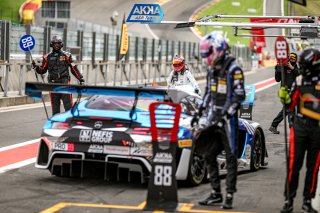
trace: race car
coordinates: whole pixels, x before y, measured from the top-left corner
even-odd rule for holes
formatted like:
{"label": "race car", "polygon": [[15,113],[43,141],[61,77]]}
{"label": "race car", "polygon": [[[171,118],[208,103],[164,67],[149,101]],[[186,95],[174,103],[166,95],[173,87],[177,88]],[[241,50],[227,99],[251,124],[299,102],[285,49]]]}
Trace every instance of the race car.
{"label": "race car", "polygon": [[[171,88],[168,92],[166,88],[134,87],[109,87],[51,84],[36,83],[26,82],[26,94],[35,98],[40,98],[43,91],[67,93],[74,93],[80,95],[92,95],[81,101],[76,102],[71,110],[54,116],[47,120],[43,127],[35,167],[41,169],[48,169],[52,175],[67,177],[103,176],[107,181],[116,180],[133,181],[146,182],[150,176],[152,165],[152,145],[151,141],[149,105],[154,102],[171,102],[180,103],[182,109],[179,122],[178,140],[176,158],[176,179],[186,182],[190,185],[200,185],[206,178],[206,169],[204,160],[195,150],[193,142],[193,129],[190,125],[191,119],[196,112],[201,101],[201,97],[185,88]],[[248,168],[255,170],[265,164],[266,152],[264,133],[258,123],[240,119],[239,124],[240,131],[239,158],[239,167]],[[223,154],[219,159],[223,170]]]}

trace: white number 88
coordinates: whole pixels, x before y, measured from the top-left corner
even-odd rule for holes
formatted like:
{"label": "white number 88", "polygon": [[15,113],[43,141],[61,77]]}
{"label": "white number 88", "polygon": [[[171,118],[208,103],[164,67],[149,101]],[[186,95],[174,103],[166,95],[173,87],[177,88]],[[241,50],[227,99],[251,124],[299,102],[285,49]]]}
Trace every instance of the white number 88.
{"label": "white number 88", "polygon": [[286,59],[288,57],[287,54],[287,46],[286,41],[277,41],[276,44],[277,51],[276,55],[277,54],[276,58],[279,59]]}

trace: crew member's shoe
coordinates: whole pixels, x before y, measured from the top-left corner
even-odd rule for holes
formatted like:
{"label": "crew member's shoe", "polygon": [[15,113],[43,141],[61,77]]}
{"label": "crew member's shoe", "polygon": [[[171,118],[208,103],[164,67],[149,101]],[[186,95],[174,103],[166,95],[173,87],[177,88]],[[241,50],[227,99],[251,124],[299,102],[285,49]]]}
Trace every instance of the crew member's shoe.
{"label": "crew member's shoe", "polygon": [[293,210],[293,200],[285,200],[285,203],[281,211],[281,213],[291,213]]}
{"label": "crew member's shoe", "polygon": [[223,200],[222,194],[218,192],[213,192],[211,193],[210,193],[209,197],[201,201],[199,201],[199,204],[202,205],[211,205],[217,203],[221,203]]}
{"label": "crew member's shoe", "polygon": [[225,202],[224,203],[222,207],[224,209],[232,209],[233,207],[233,194],[231,193],[227,193]]}
{"label": "crew member's shoe", "polygon": [[269,131],[270,131],[274,134],[280,134],[280,131],[277,130],[277,127],[271,126],[270,125]]}
{"label": "crew member's shoe", "polygon": [[313,208],[311,202],[311,200],[309,199],[304,199],[302,207],[302,212],[305,213],[318,213],[318,211]]}

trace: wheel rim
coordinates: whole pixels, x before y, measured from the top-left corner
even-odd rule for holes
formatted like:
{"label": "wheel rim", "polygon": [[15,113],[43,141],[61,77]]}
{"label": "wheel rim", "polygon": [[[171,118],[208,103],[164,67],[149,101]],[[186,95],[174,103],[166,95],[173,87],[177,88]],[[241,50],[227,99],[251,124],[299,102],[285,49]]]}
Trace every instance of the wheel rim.
{"label": "wheel rim", "polygon": [[254,168],[255,167],[257,169],[259,168],[261,164],[262,150],[262,143],[260,134],[258,134],[256,138],[255,136],[254,142],[253,157]]}
{"label": "wheel rim", "polygon": [[192,166],[191,168],[191,172],[192,176],[195,181],[200,182],[202,181],[205,175],[205,163],[203,158],[196,153],[193,156]]}

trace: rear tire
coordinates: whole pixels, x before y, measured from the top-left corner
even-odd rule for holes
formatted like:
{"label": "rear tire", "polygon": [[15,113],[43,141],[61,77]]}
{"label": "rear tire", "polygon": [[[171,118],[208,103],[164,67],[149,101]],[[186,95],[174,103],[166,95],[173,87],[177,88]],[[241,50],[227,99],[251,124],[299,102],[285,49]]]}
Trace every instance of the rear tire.
{"label": "rear tire", "polygon": [[250,164],[250,170],[253,171],[257,171],[260,167],[262,162],[263,148],[262,133],[258,130],[257,129],[254,135],[253,142],[251,149]]}

